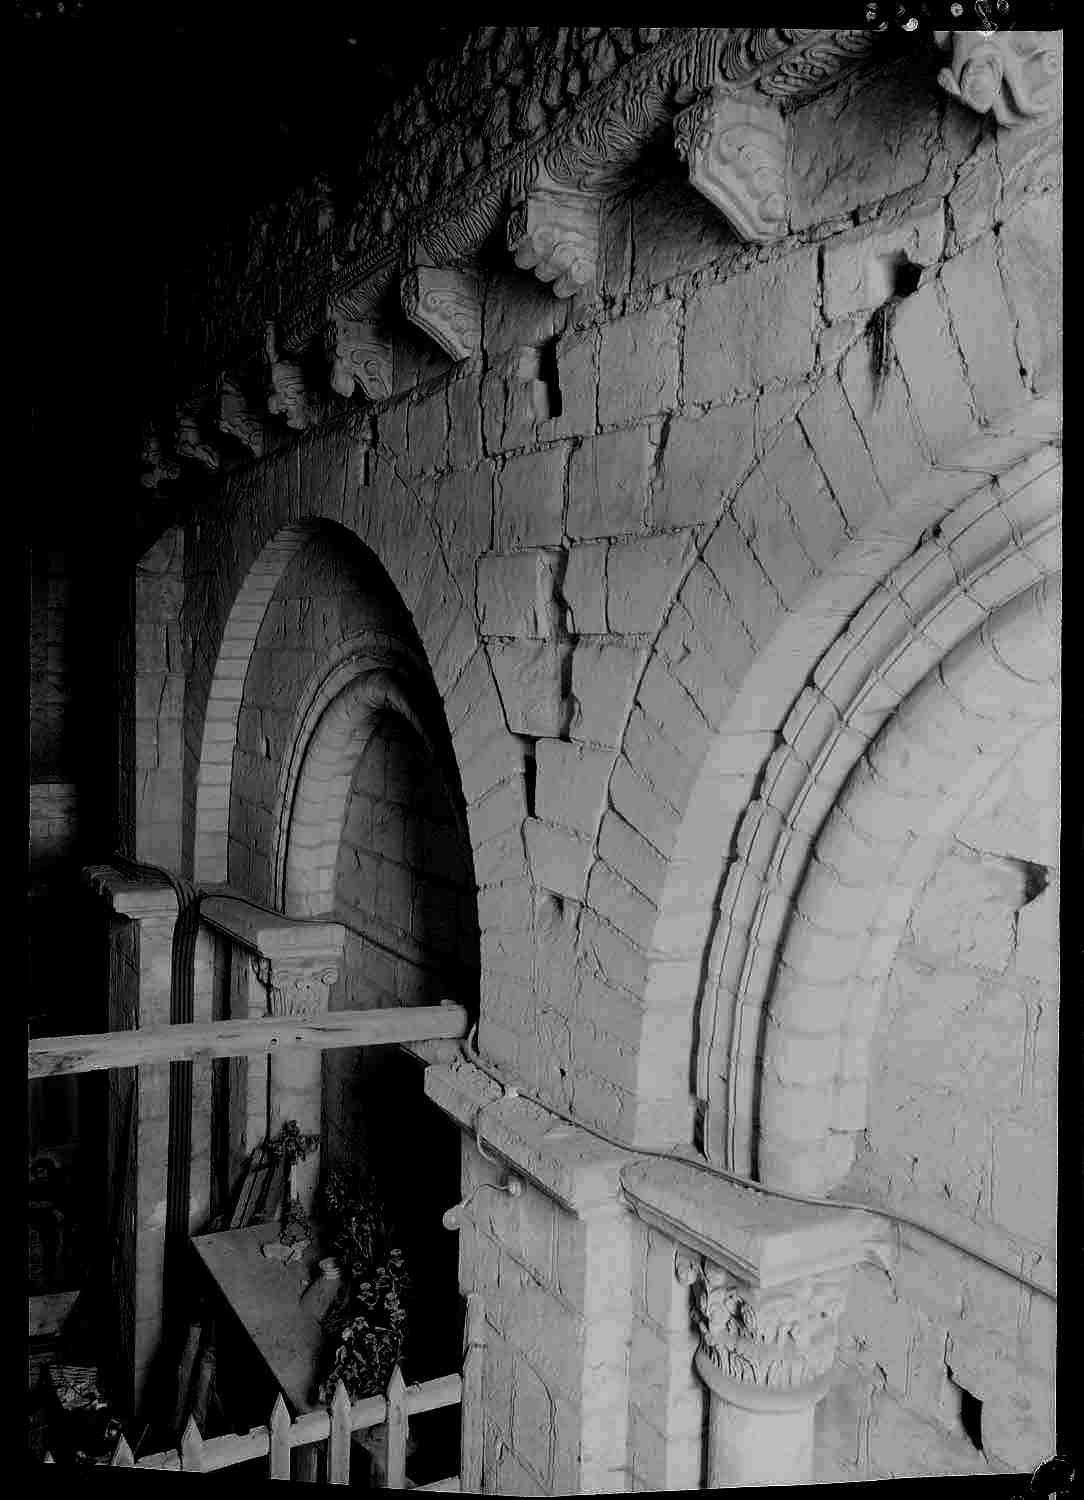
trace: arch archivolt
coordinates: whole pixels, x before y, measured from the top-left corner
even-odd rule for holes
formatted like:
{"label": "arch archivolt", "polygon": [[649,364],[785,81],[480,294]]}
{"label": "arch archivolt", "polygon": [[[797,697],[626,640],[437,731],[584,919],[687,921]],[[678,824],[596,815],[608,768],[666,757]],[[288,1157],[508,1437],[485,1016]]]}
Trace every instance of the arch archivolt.
{"label": "arch archivolt", "polygon": [[356,649],[320,673],[307,695],[308,703],[299,713],[291,750],[284,762],[277,807],[274,860],[276,900],[289,915],[318,915],[333,908],[336,863],[354,770],[383,713],[393,713],[410,725],[432,757],[438,758],[433,737],[413,703],[410,677],[399,668]]}
{"label": "arch archivolt", "polygon": [[[760,1069],[762,1016],[782,937],[819,828],[833,808],[850,771],[903,700],[931,670],[997,608],[1047,575],[1060,562],[1060,520],[1056,466],[1032,463],[972,496],[948,517],[876,586],[848,625],[821,656],[788,713],[760,775],[756,793],[740,817],[719,898],[699,1006],[695,1085],[703,1113],[703,1142],[710,1155],[737,1171],[752,1172],[756,1158],[754,1101]],[[861,925],[862,892],[848,902],[848,921]],[[1006,509],[1009,500],[1019,504],[1015,514]]]}
{"label": "arch archivolt", "polygon": [[855,1133],[865,1127],[871,1045],[887,978],[915,898],[951,831],[1024,740],[1058,716],[1060,574],[1047,577],[1000,607],[944,657],[905,699],[858,760],[814,841],[781,941],[770,981],[758,994],[748,992],[745,1023],[758,1034],[753,1070],[734,1069],[733,1110],[752,1122],[757,1176],[778,1186],[823,1193],[840,1182],[852,1163]]}

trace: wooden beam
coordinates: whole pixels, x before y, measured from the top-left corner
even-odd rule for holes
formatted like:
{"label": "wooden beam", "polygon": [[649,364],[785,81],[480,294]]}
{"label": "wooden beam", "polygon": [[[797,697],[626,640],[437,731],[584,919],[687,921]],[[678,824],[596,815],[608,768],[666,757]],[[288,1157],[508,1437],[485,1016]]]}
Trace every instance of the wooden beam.
{"label": "wooden beam", "polygon": [[28,1073],[29,1079],[175,1061],[188,1061],[268,1054],[283,1048],[297,1047],[320,1050],[348,1047],[397,1044],[420,1040],[460,1038],[468,1032],[468,1014],[463,1006],[447,1002],[438,1006],[397,1007],[331,1012],[313,1018],[281,1017],[186,1023],[113,1032],[30,1039],[28,1046]]}

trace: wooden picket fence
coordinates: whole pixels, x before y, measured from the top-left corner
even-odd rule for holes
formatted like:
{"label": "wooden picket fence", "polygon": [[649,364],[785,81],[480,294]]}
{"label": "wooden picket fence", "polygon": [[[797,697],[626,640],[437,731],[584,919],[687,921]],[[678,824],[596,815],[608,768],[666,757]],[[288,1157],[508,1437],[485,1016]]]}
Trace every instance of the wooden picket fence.
{"label": "wooden picket fence", "polygon": [[[407,1387],[397,1366],[383,1396],[371,1396],[352,1404],[340,1380],[328,1410],[305,1413],[291,1421],[283,1396],[278,1394],[268,1423],[247,1432],[203,1440],[193,1418],[189,1420],[179,1447],[135,1460],[125,1437],[120,1438],[110,1465],[117,1467],[207,1473],[267,1456],[269,1478],[349,1484],[352,1433],[384,1427],[385,1465],[384,1489],[477,1493],[481,1490],[481,1413],[484,1318],[480,1297],[468,1296],[462,1371]],[[425,1485],[414,1486],[405,1476],[410,1419],[414,1415],[459,1404],[461,1408],[460,1473]],[[292,1468],[291,1456],[294,1450],[300,1450]],[[324,1466],[319,1461],[321,1446],[325,1454]]]}

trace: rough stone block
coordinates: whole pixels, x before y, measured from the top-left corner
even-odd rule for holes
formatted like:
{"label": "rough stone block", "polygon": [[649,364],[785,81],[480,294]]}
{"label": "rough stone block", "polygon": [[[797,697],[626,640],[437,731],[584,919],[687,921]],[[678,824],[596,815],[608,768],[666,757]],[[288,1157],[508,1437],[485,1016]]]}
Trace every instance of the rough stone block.
{"label": "rough stone block", "polygon": [[609,865],[650,901],[656,902],[666,877],[666,862],[654,847],[620,816],[611,811],[603,818],[599,833],[599,852]]}
{"label": "rough stone block", "polygon": [[608,624],[606,614],[606,562],[608,542],[574,545],[569,548],[561,592],[568,609],[567,629],[576,635],[608,633]]}
{"label": "rough stone block", "polygon": [[900,266],[927,267],[939,261],[944,248],[945,230],[943,206],[939,203],[926,212],[909,215],[903,222],[888,228],[833,240],[823,249],[823,302],[825,315],[831,321],[878,307],[896,293]]}
{"label": "rough stone block", "polygon": [[755,402],[746,401],[715,408],[694,420],[675,416],[669,424],[652,501],[653,524],[660,527],[691,525],[714,518],[721,500],[744,475],[753,459]]}
{"label": "rough stone block", "polygon": [[441,390],[413,403],[408,409],[407,425],[408,445],[407,455],[410,466],[414,472],[427,472],[445,467],[447,463],[448,413],[444,392]]}
{"label": "rough stone block", "polygon": [[493,641],[488,648],[508,727],[512,733],[534,736],[559,734],[561,728],[563,713],[560,649],[551,642],[505,642]]}
{"label": "rough stone block", "polygon": [[640,669],[642,654],[638,648],[614,643],[582,640],[575,647],[572,660],[572,695],[575,700],[570,735],[576,740],[614,747],[618,745]]}
{"label": "rough stone block", "polygon": [[626,757],[621,755],[616,762],[610,784],[610,797],[614,808],[658,850],[665,855],[669,853],[678,834],[678,821],[672,808],[662,800],[645,779],[635,771]]}
{"label": "rough stone block", "polygon": [[642,530],[646,487],[652,448],[647,427],[608,433],[586,439],[571,455],[569,475],[568,534],[573,537],[601,537]]}
{"label": "rough stone block", "polygon": [[799,379],[812,368],[814,354],[813,327],[817,277],[817,253],[811,249],[733,276],[721,284],[704,289],[689,300],[685,346],[685,398],[691,402],[713,404],[735,393],[748,393],[773,380]]}
{"label": "rough stone block", "polygon": [[611,543],[606,566],[608,626],[612,631],[624,633],[654,633],[658,630],[666,604],[677,584],[689,543],[686,535],[675,534],[649,537]]}
{"label": "rough stone block", "polygon": [[766,642],[778,620],[783,608],[781,596],[752,549],[748,540],[730,515],[723,517],[712,533],[703,551],[703,561],[711,570],[753,642],[758,646]]}
{"label": "rough stone block", "polygon": [[496,543],[500,550],[559,544],[561,539],[566,450],[564,444],[510,458],[496,478],[495,523]]}
{"label": "rough stone block", "polygon": [[1017,350],[1029,382],[1036,391],[1046,391],[1060,383],[1062,371],[1062,203],[1060,194],[1049,194],[1028,203],[1002,225],[998,245],[1009,305],[1015,318]]}
{"label": "rough stone block", "polygon": [[574,900],[582,900],[587,870],[591,857],[591,844],[573,832],[548,826],[536,819],[527,819],[524,825],[527,853],[533,880],[538,886]]}
{"label": "rough stone block", "polygon": [[1024,397],[1011,315],[1008,309],[992,236],[985,236],[942,267],[940,275],[955,335],[960,347],[977,409],[984,420],[990,420],[1020,405]]}
{"label": "rough stone block", "polygon": [[821,381],[814,395],[800,409],[797,418],[850,528],[855,531],[884,499],[884,494],[860,431],[837,380],[830,377]]}
{"label": "rough stone block", "polygon": [[535,804],[539,819],[574,829],[593,838],[604,805],[607,780],[613,761],[612,752],[594,750],[577,743],[542,738],[536,744],[536,773]]}
{"label": "rough stone block", "polygon": [[596,357],[597,335],[593,329],[585,332],[568,334],[559,341],[556,350],[557,381],[561,404],[561,414],[542,430],[556,437],[583,437],[595,432],[597,417],[597,397],[598,381]]}
{"label": "rough stone block", "polygon": [[600,348],[599,419],[603,426],[617,425],[672,410],[677,400],[680,330],[679,322],[680,306],[676,301],[653,307],[642,313],[627,315],[617,322],[603,326]]}
{"label": "rough stone block", "polygon": [[477,373],[469,372],[450,384],[447,391],[448,413],[448,452],[451,467],[459,470],[474,466],[482,457],[480,382]]}
{"label": "rough stone block", "polygon": [[657,909],[654,904],[602,861],[596,861],[592,868],[587,891],[587,902],[594,911],[613,924],[617,929],[635,942],[644,945],[649,944],[657,915]]}

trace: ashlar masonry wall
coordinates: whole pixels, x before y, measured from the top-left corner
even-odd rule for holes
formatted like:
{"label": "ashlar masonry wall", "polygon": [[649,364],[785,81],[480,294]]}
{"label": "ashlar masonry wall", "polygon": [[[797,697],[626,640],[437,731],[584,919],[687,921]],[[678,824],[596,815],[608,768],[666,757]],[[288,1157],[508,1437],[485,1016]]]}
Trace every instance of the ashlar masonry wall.
{"label": "ashlar masonry wall", "polygon": [[[1058,994],[1057,729],[1041,730],[989,786],[954,833],[918,900],[890,977],[876,1043],[869,1125],[846,1191],[892,1206],[1047,1284],[1052,1281],[1056,1223],[1057,1142],[1055,1112]],[[902,1474],[1031,1470],[1053,1447],[1054,1303],[936,1241],[903,1228],[900,1260],[892,1275],[862,1267],[848,1307],[841,1351],[848,1371],[822,1409],[822,1478],[879,1478]]]}
{"label": "ashlar masonry wall", "polygon": [[[247,584],[265,568],[270,598],[282,539],[317,523],[351,533],[378,558],[412,620],[450,735],[466,811],[481,942],[479,1047],[486,1059],[565,1114],[637,1145],[693,1143],[695,1011],[710,914],[730,840],[721,818],[707,832],[719,854],[703,888],[681,890],[682,868],[672,862],[692,789],[712,756],[714,802],[735,830],[816,659],[894,561],[976,492],[1051,437],[1049,410],[1058,385],[1058,129],[997,134],[901,61],[795,111],[791,235],[770,247],[741,246],[673,168],[605,208],[599,294],[564,302],[495,255],[487,270],[481,355],[457,364],[397,347],[397,395],[364,414],[354,411],[225,481],[193,533],[186,605],[195,642],[186,731],[186,808],[194,865],[228,836],[230,878],[253,892],[270,890],[274,796],[288,749],[286,728],[319,651],[346,625],[297,647],[296,671],[271,670],[270,637],[303,601],[335,594],[303,573],[257,609]],[[574,1214],[534,1185],[518,1202],[486,1194],[487,1222],[460,1242],[460,1287],[484,1292],[488,1316],[486,1489],[506,1494],[648,1486],[693,1475],[702,1409],[687,1382],[689,1347],[675,1303],[645,1288],[652,1246],[616,1207]],[[865,546],[799,649],[771,655],[810,595]],[[197,788],[213,744],[238,724],[229,795],[218,807]],[[664,888],[697,915],[652,981]],[[764,666],[765,691],[724,755],[719,732],[754,669]],[[923,1422],[920,1390],[895,1374],[880,1409]],[[978,476],[953,467],[954,456],[983,436],[998,453]],[[242,719],[232,719],[224,661],[245,681]],[[903,1472],[888,1446],[869,1451],[868,1472]],[[562,1280],[562,1243],[580,1245],[574,1290]],[[873,330],[889,308],[887,355],[874,365]],[[482,1172],[465,1142],[464,1192]],[[1022,564],[1021,589],[1054,564]]]}

